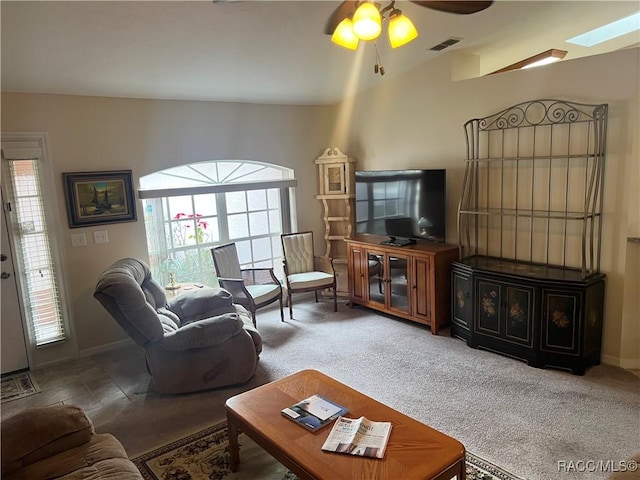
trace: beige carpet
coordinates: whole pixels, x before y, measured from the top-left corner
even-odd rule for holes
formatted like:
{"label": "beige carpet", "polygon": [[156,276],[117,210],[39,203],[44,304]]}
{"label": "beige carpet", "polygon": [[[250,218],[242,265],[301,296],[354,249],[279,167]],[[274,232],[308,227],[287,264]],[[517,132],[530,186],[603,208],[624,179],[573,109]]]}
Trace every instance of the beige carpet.
{"label": "beige carpet", "polygon": [[[146,480],[296,480],[296,476],[290,472],[244,434],[239,435],[240,453],[241,460],[237,472],[232,473],[229,468],[228,435],[225,421],[165,445],[132,459]],[[466,461],[467,465],[466,475],[468,480],[520,480],[519,478],[492,464],[468,452]]]}
{"label": "beige carpet", "polygon": [[[176,396],[148,394],[149,374],[140,373],[143,384],[129,400],[111,405],[93,417],[99,431],[112,433],[121,441],[132,457],[223,420],[225,416],[224,402],[231,396],[306,368],[315,368],[343,383],[458,440],[471,452],[528,480],[601,480],[607,475],[602,472],[558,472],[559,462],[598,460],[624,461],[640,450],[640,378],[619,368],[602,364],[588,369],[583,377],[559,370],[533,368],[519,361],[489,352],[470,348],[462,341],[450,337],[448,328],[436,336],[427,327],[357,307],[352,309],[340,303],[335,313],[331,302],[314,303],[312,294],[308,301],[300,300],[294,306],[294,318],[281,323],[278,309],[261,309],[257,321],[265,345],[256,375],[244,385]],[[121,378],[121,359],[112,353],[109,357],[115,378]],[[136,362],[141,373],[145,370],[144,355],[129,359]]]}

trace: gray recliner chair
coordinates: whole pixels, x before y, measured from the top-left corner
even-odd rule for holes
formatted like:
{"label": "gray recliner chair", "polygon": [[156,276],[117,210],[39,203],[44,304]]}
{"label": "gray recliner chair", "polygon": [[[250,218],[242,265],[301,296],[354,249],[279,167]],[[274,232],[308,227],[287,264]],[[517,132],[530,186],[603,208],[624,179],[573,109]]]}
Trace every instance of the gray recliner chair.
{"label": "gray recliner chair", "polygon": [[101,274],[94,292],[94,296],[138,345],[144,348],[148,368],[158,393],[184,393],[243,383],[254,375],[262,348],[262,337],[253,325],[251,315],[243,306],[234,304],[231,294],[227,290],[216,288],[203,288],[183,293],[168,301],[163,287],[152,278],[148,265],[139,259],[125,258],[116,262]]}

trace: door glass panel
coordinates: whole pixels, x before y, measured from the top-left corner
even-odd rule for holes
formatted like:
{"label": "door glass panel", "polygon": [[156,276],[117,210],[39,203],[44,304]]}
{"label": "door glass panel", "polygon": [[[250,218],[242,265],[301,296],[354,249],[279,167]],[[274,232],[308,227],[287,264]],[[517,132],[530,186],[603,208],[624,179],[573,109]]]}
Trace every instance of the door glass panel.
{"label": "door glass panel", "polygon": [[368,260],[367,271],[369,279],[369,300],[373,302],[384,304],[385,300],[385,294],[386,284],[384,280],[384,265],[382,256],[374,254],[368,254]]}
{"label": "door glass panel", "polygon": [[407,311],[409,310],[408,270],[408,263],[407,258],[391,256],[389,258],[390,302],[390,306],[396,308]]}

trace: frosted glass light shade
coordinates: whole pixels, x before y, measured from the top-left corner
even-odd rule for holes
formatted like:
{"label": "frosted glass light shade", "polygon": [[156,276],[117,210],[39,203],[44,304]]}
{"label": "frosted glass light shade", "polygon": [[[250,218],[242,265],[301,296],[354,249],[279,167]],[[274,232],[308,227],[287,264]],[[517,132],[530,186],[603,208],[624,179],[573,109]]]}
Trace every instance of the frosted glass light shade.
{"label": "frosted glass light shade", "polygon": [[381,31],[381,15],[378,9],[371,3],[364,3],[358,7],[358,8],[354,14],[353,19],[353,30],[356,36],[362,40],[372,40],[378,37]]}
{"label": "frosted glass light shade", "polygon": [[353,23],[351,19],[345,17],[338,25],[334,31],[331,40],[338,45],[348,49],[354,50],[358,47],[359,39],[356,35],[353,30]]}
{"label": "frosted glass light shade", "polygon": [[388,32],[389,40],[392,48],[396,48],[410,42],[419,36],[417,30],[409,18],[400,13],[390,16]]}

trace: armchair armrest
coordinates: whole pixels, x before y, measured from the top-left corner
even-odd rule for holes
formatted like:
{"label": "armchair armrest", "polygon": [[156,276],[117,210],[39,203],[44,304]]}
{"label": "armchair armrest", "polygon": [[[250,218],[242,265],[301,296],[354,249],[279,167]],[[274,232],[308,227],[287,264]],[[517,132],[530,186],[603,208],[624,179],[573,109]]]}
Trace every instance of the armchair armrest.
{"label": "armchair armrest", "polygon": [[314,256],[314,269],[317,271],[321,271],[330,274],[335,275],[335,271],[333,265],[333,258],[329,257]]}
{"label": "armchair armrest", "polygon": [[217,316],[193,322],[186,325],[173,332],[165,334],[160,343],[167,350],[177,351],[214,346],[225,342],[237,334],[242,330],[244,323],[239,314],[235,313],[226,313]]}
{"label": "armchair armrest", "polygon": [[1,449],[2,477],[25,466],[89,442],[94,432],[93,424],[81,408],[73,405],[55,405],[57,406],[29,408],[3,421],[1,425]]}
{"label": "armchair armrest", "polygon": [[236,303],[242,303],[243,299],[248,299],[250,295],[245,285],[245,281],[242,279],[228,278],[218,277],[218,281],[221,287],[228,291],[232,296]]}
{"label": "armchair armrest", "polygon": [[248,268],[241,270],[242,277],[247,285],[279,284],[280,283],[273,271],[273,268]]}

